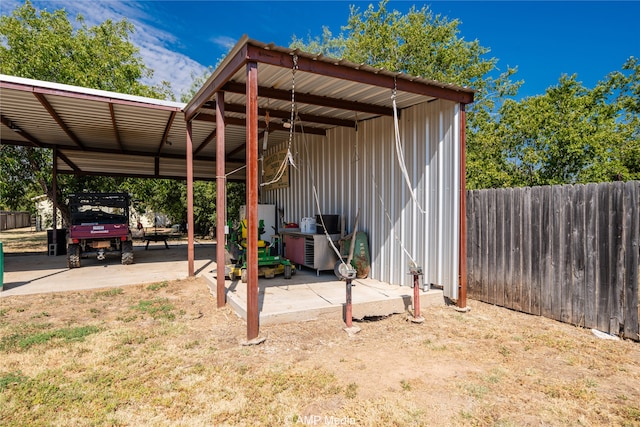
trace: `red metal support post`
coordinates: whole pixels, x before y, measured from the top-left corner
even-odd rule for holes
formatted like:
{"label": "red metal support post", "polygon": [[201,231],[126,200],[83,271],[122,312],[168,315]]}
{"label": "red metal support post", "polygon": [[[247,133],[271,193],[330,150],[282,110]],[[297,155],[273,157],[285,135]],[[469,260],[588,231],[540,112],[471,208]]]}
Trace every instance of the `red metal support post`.
{"label": "red metal support post", "polygon": [[225,251],[226,197],[225,160],[225,129],[224,106],[224,92],[216,92],[216,99],[216,203],[216,242],[217,286],[216,293],[217,307],[220,308],[226,304],[225,281]]}
{"label": "red metal support post", "polygon": [[[352,316],[353,318],[352,309],[352,279],[347,277],[346,282],[346,293],[345,316],[345,323],[347,328],[352,328]],[[355,236],[353,238],[355,241]]]}
{"label": "red metal support post", "polygon": [[414,291],[413,306],[414,304],[413,311],[414,319],[418,319],[421,318],[420,295],[420,284],[419,275],[415,274],[413,276],[413,287]]}
{"label": "red metal support post", "polygon": [[193,193],[193,157],[192,126],[192,121],[186,121],[186,154],[187,176],[187,205],[188,251],[188,276],[191,277],[195,276],[194,259],[194,242]]}
{"label": "red metal support post", "polygon": [[[57,171],[58,149],[56,145],[53,150],[53,158],[52,181],[52,191],[53,195],[52,200],[53,209],[52,218],[53,220],[52,243],[55,249],[54,255],[57,255],[58,242],[57,241],[57,214],[58,210],[57,189]],[[51,252],[50,248],[48,252]]]}
{"label": "red metal support post", "polygon": [[467,240],[466,217],[466,121],[465,104],[460,103],[460,108],[460,192],[459,245],[459,292],[457,302],[458,308],[466,308],[467,304],[467,253],[466,248]]}
{"label": "red metal support post", "polygon": [[423,276],[422,268],[414,265],[410,269],[409,273],[413,278],[413,289],[414,293],[413,298],[413,317],[409,320],[414,323],[422,323],[426,320],[421,316],[420,285],[420,276]]}
{"label": "red metal support post", "polygon": [[258,71],[256,62],[247,62],[246,67],[246,163],[247,169],[246,190],[247,242],[247,340],[249,341],[257,339],[259,332],[258,283],[258,255],[257,251],[258,239],[258,178]]}

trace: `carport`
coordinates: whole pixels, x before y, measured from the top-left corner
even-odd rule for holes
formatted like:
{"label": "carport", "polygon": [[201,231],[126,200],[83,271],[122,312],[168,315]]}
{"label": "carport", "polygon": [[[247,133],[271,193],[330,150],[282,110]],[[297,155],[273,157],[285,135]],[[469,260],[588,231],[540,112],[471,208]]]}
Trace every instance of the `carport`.
{"label": "carport", "polygon": [[[362,209],[361,228],[369,234],[371,253],[371,277],[391,283],[409,285],[408,266],[415,263],[424,269],[424,280],[443,287],[445,295],[466,307],[465,224],[465,105],[473,101],[473,90],[263,43],[243,36],[188,105],[4,76],[0,78],[2,126],[2,143],[50,148],[54,151],[54,176],[58,173],[160,177],[186,179],[189,226],[189,275],[193,275],[193,179],[215,179],[217,183],[217,242],[225,242],[226,196],[223,191],[227,180],[246,180],[248,221],[247,340],[258,338],[259,326],[257,257],[258,225],[257,207],[259,202],[282,206],[290,219],[330,212],[340,213],[350,220]],[[294,160],[288,165],[289,183],[276,188],[262,187],[261,156],[284,152]],[[225,305],[225,277],[218,273],[216,289],[218,304]],[[225,259],[224,245],[218,244],[216,259]]]}

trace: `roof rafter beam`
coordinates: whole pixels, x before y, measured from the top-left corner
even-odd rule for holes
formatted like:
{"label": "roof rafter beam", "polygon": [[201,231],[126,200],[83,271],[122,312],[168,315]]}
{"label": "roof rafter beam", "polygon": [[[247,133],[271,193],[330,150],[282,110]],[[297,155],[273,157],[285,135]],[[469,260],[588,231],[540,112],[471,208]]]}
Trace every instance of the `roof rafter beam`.
{"label": "roof rafter beam", "polygon": [[[393,108],[359,102],[321,96],[296,91],[295,96],[295,101],[302,103],[350,111],[356,111],[378,115],[387,116],[393,116]],[[258,91],[259,97],[269,98],[288,101],[292,100],[290,91],[259,86]],[[223,86],[223,90],[233,93],[241,94],[245,94],[245,84],[233,82],[229,82]]]}
{"label": "roof rafter beam", "polygon": [[[34,146],[40,148],[44,148],[44,144],[34,137],[19,127],[9,119],[3,115],[0,117],[2,124],[3,124],[26,139]],[[5,142],[4,138],[0,138],[4,143],[8,144],[8,142]],[[24,145],[22,144],[11,144],[14,145]]]}
{"label": "roof rafter beam", "polygon": [[[310,134],[325,136],[327,130],[320,128],[296,125],[295,128],[297,132],[302,132]],[[245,118],[225,117],[225,125],[245,126],[246,122]],[[193,120],[198,120],[212,122],[216,122],[215,116],[210,114],[201,113]],[[289,129],[280,124],[270,123],[268,127],[271,130],[278,130],[289,131]],[[265,121],[258,121],[258,127],[262,129],[268,128]]]}
{"label": "roof rafter beam", "polygon": [[237,154],[246,150],[246,143],[245,143],[232,150],[231,152],[227,153],[226,158],[229,159],[236,154]]}
{"label": "roof rafter beam", "polygon": [[124,147],[122,143],[117,122],[115,115],[115,111],[114,107],[112,103],[109,103],[109,110],[113,128],[117,143],[120,148],[121,151],[124,151]]}
{"label": "roof rafter beam", "polygon": [[86,149],[84,145],[66,124],[48,101],[44,95],[40,93],[34,93],[34,95],[47,111],[53,119],[57,122],[60,127],[75,144],[82,149]]}
{"label": "roof rafter beam", "polygon": [[158,149],[156,154],[158,155],[161,153],[163,146],[167,143],[168,135],[176,117],[177,113],[176,111],[172,111],[165,127],[161,141],[158,147]]}
{"label": "roof rafter beam", "polygon": [[[117,149],[109,149],[89,147],[85,149],[81,149],[78,147],[73,145],[65,146],[61,146],[53,144],[48,144],[42,143],[39,148],[53,149],[57,147],[59,150],[72,151],[81,151],[90,153],[120,154],[124,155],[144,157],[156,157],[170,159],[185,159],[186,155],[172,154],[161,154],[157,156],[153,153],[146,151],[141,151],[127,150],[123,152]],[[2,140],[2,143],[7,145],[22,146],[32,146],[24,141],[10,140]],[[199,156],[193,160],[215,161],[215,158],[210,156]]]}
{"label": "roof rafter beam", "polygon": [[[344,61],[336,59],[333,63],[304,56],[297,56],[297,70],[302,71],[370,85],[392,89],[421,95],[434,97],[467,104],[473,102],[474,94],[453,89],[418,81],[413,78],[408,79],[401,73],[393,75],[371,72],[348,66],[341,66]],[[254,45],[249,45],[247,51],[247,59],[263,63],[292,69],[294,65],[292,54],[262,48]]]}
{"label": "roof rafter beam", "polygon": [[[110,173],[109,176],[116,177],[131,178],[154,179],[170,179],[182,181],[186,180],[185,176],[165,174],[158,175],[137,173]],[[105,176],[104,172],[80,172],[76,173],[68,170],[59,170],[58,174],[64,175],[87,176]],[[216,177],[215,176],[209,177],[194,176],[194,180],[203,181],[215,181]],[[240,178],[227,178],[227,182],[244,182],[244,180]]]}
{"label": "roof rafter beam", "polygon": [[67,165],[73,169],[75,173],[82,173],[83,171],[69,159],[66,155],[62,153],[58,150],[57,155],[57,157],[64,161]]}
{"label": "roof rafter beam", "polygon": [[[355,120],[351,120],[339,119],[330,117],[298,113],[297,116],[301,121],[312,123],[346,127],[355,127]],[[283,119],[290,119],[291,115],[291,110],[281,110],[265,108],[258,108],[258,114],[261,116],[266,116],[267,112],[271,118],[272,117]],[[245,113],[246,107],[240,104],[231,104],[225,103],[225,110],[234,113]],[[212,101],[205,104],[205,108],[215,109],[215,102]]]}
{"label": "roof rafter beam", "polygon": [[214,129],[202,142],[199,146],[194,152],[194,156],[195,156],[201,151],[215,138],[216,134],[216,129]]}

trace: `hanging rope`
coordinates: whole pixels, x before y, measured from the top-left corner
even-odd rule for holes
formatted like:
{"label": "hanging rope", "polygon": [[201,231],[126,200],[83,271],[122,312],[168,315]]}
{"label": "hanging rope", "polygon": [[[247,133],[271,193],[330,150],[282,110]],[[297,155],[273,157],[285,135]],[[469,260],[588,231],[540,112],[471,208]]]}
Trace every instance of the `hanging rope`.
{"label": "hanging rope", "polygon": [[359,133],[358,132],[359,128],[358,115],[356,111],[355,114],[355,121],[354,125],[356,137],[354,148],[353,164],[359,161],[360,160],[359,155],[359,141],[358,137]]}
{"label": "hanging rope", "polygon": [[394,237],[398,242],[402,250],[406,254],[410,261],[412,267],[417,267],[417,263],[410,253],[406,248],[403,243],[402,238],[401,240],[395,231],[394,225],[384,203],[384,201],[381,196],[373,172],[371,175],[372,181],[376,189],[376,194],[377,194],[383,208],[386,217],[390,225],[391,230],[394,230]]}
{"label": "hanging rope", "polygon": [[267,111],[265,115],[265,121],[266,127],[264,135],[263,144],[263,155],[264,157],[264,152],[266,152],[268,146],[269,126],[269,122],[270,118],[269,114],[269,110],[267,108]]}
{"label": "hanging rope", "polygon": [[[294,129],[296,105],[295,102],[295,75],[298,68],[298,57],[294,53],[293,57],[292,76],[291,105],[291,111],[288,146],[287,153],[283,159],[272,179],[266,182],[260,184],[261,187],[270,185],[279,182],[287,171],[288,163],[295,167],[296,167],[291,150],[294,138]],[[264,149],[266,149],[266,140],[263,144]],[[264,134],[268,136],[268,121],[267,123],[267,133]],[[263,162],[263,172],[264,170],[264,160]],[[266,119],[268,120],[268,114]]]}
{"label": "hanging rope", "polygon": [[396,101],[396,94],[397,90],[395,86],[395,76],[394,79],[394,88],[392,94],[393,114],[394,118],[395,138],[395,150],[398,163],[412,198],[415,204],[422,214],[426,214],[426,210],[422,208],[418,201],[410,181],[403,153],[403,149],[399,129],[399,122]]}

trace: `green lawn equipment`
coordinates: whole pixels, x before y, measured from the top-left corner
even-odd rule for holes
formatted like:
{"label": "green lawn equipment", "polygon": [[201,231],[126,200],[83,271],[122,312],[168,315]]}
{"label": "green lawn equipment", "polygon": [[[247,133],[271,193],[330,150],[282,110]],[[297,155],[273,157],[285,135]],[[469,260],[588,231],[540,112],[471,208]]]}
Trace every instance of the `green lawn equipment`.
{"label": "green lawn equipment", "polygon": [[[230,233],[229,233],[227,249],[236,262],[230,266],[228,277],[233,281],[240,278],[243,283],[247,283],[247,265],[246,261],[247,235],[247,220],[243,219],[235,228],[230,221],[229,226]],[[258,240],[258,275],[267,278],[272,278],[279,274],[283,274],[285,279],[290,279],[296,271],[295,266],[287,259],[279,255],[277,248],[268,243],[263,240]],[[264,221],[260,219],[258,229],[259,238],[264,232]]]}

